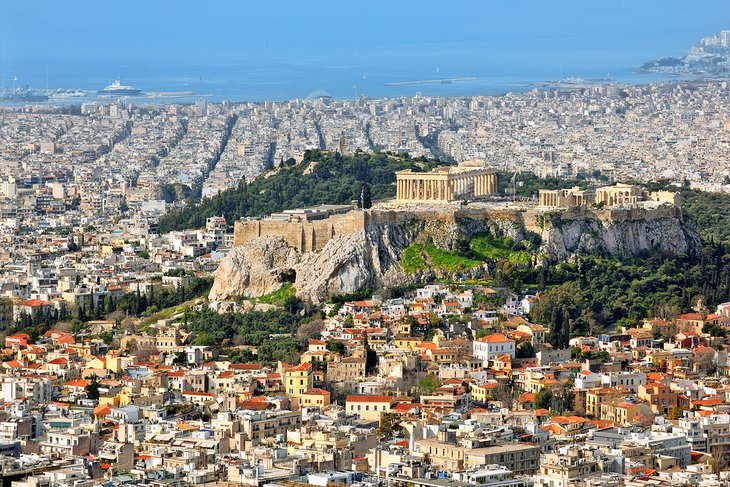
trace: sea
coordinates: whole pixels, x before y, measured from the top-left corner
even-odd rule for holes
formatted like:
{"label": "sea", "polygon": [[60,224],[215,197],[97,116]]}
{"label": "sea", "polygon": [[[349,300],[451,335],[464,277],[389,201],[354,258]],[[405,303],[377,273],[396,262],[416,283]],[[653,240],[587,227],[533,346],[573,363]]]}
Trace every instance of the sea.
{"label": "sea", "polygon": [[[604,34],[596,35],[504,38],[479,41],[404,43],[363,47],[332,47],[314,50],[308,48],[251,46],[223,55],[214,53],[187,57],[183,54],[156,59],[132,54],[89,59],[73,56],[58,56],[45,58],[0,59],[0,87],[7,89],[20,88],[86,90],[90,95],[82,99],[62,100],[57,103],[76,103],[96,99],[96,92],[117,79],[142,91],[149,96],[128,98],[141,103],[192,102],[198,100],[241,102],[279,101],[323,94],[339,99],[409,97],[417,95],[450,97],[518,93],[542,87],[542,83],[568,78],[607,79],[617,83],[639,84],[674,80],[674,76],[662,74],[636,74],[636,70],[643,62],[665,56],[682,56],[698,37],[696,32],[681,36],[662,37],[652,30],[643,37],[618,38]],[[437,81],[456,79],[448,84]],[[182,92],[194,94],[176,96]]]}

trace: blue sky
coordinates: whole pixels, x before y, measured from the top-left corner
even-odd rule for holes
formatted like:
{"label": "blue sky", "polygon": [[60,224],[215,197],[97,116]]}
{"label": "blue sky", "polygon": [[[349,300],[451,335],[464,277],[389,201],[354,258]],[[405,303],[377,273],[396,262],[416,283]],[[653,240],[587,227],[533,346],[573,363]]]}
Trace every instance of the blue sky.
{"label": "blue sky", "polygon": [[673,50],[702,34],[730,25],[730,1],[649,0],[610,2],[542,0],[536,1],[380,1],[217,1],[163,0],[65,1],[3,0],[0,9],[0,54],[9,59],[114,59],[215,60],[246,53],[269,52],[280,53],[308,51],[315,57],[317,52],[348,48],[364,49],[407,44],[471,44],[525,40],[573,39],[577,42],[599,39],[620,49],[629,49],[632,43],[653,43],[664,36],[668,50]]}

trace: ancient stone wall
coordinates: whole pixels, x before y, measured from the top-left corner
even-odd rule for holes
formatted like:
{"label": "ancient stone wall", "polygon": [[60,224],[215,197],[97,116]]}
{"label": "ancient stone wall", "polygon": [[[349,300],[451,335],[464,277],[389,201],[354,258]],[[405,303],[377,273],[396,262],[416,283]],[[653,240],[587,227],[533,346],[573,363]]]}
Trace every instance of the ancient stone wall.
{"label": "ancient stone wall", "polygon": [[288,245],[300,252],[320,251],[336,234],[344,236],[354,233],[364,231],[375,225],[398,225],[415,220],[448,222],[454,223],[460,220],[472,220],[476,222],[486,220],[512,222],[517,225],[524,226],[527,230],[534,231],[538,229],[534,212],[520,212],[512,210],[492,210],[464,208],[460,209],[444,208],[428,208],[417,211],[402,209],[386,209],[354,210],[344,214],[333,215],[325,219],[309,221],[303,218],[293,217],[288,220],[267,219],[241,220],[234,224],[234,246],[241,246],[261,236],[281,236]]}

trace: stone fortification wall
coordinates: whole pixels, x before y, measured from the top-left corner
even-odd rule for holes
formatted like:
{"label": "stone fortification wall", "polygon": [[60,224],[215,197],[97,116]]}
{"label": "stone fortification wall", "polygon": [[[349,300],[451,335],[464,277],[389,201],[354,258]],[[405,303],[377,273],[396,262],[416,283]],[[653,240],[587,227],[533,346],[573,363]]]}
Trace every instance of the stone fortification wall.
{"label": "stone fortification wall", "polygon": [[252,240],[262,236],[281,236],[289,246],[303,252],[321,250],[328,241],[336,235],[348,235],[364,228],[365,214],[357,215],[355,211],[340,215],[334,215],[321,220],[308,221],[304,219],[294,218],[287,220],[266,219],[256,220],[242,220],[235,223],[234,228],[234,246],[244,245]]}
{"label": "stone fortification wall", "polygon": [[454,223],[471,220],[478,222],[487,220],[511,222],[529,230],[537,229],[534,213],[505,210],[462,209],[447,207],[443,208],[427,208],[416,211],[408,209],[386,209],[354,210],[344,214],[336,214],[320,220],[307,220],[303,218],[293,217],[287,220],[271,219],[262,219],[240,220],[234,224],[234,246],[242,246],[255,239],[264,236],[279,236],[291,247],[301,253],[321,250],[334,236],[344,236],[363,231],[378,225],[398,225],[413,221],[422,221]]}

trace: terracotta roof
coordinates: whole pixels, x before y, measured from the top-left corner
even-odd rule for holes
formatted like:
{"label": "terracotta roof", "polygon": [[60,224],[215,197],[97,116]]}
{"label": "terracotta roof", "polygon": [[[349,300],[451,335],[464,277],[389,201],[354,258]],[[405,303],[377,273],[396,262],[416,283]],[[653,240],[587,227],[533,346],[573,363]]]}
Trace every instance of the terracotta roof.
{"label": "terracotta roof", "polygon": [[308,371],[312,369],[312,364],[310,363],[305,363],[295,366],[291,367],[285,370],[287,371],[284,372],[291,372]]}
{"label": "terracotta roof", "polygon": [[330,392],[323,389],[316,388],[312,388],[303,393],[306,395],[318,395],[327,396],[331,395]]}
{"label": "terracotta roof", "polygon": [[483,337],[476,340],[485,343],[498,343],[510,341],[504,334],[499,333],[495,333]]}
{"label": "terracotta roof", "polygon": [[218,395],[213,393],[209,393],[192,391],[186,391],[181,394],[191,396],[212,397],[218,397]]}
{"label": "terracotta roof", "polygon": [[348,395],[345,402],[372,402],[393,403],[394,398],[390,396],[366,395]]}
{"label": "terracotta roof", "polygon": [[47,362],[47,364],[58,365],[63,365],[68,364],[68,359],[61,357],[54,359]]}
{"label": "terracotta roof", "polygon": [[43,300],[37,299],[28,299],[30,300],[23,301],[17,304],[20,306],[31,307],[35,307],[50,306],[52,303]]}
{"label": "terracotta roof", "polygon": [[536,399],[536,393],[522,393],[518,398],[518,402],[524,403],[525,402],[534,402]]}

